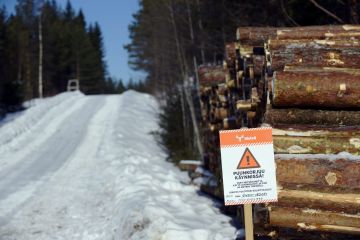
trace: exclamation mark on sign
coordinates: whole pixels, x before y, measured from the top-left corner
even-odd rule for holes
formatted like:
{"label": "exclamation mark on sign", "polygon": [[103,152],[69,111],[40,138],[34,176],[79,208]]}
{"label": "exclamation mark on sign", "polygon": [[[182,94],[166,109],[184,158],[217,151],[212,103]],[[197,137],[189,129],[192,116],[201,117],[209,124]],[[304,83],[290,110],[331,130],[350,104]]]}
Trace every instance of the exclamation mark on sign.
{"label": "exclamation mark on sign", "polygon": [[246,148],[237,167],[237,169],[255,168],[259,168],[260,166],[260,165],[250,151],[249,148]]}

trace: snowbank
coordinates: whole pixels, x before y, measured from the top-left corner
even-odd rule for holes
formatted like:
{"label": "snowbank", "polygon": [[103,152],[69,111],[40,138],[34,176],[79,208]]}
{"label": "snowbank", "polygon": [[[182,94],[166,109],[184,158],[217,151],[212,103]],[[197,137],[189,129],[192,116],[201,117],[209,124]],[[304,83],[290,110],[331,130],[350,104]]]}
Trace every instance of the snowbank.
{"label": "snowbank", "polygon": [[[119,179],[125,186],[119,191],[117,199],[120,212],[126,217],[121,217],[120,226],[121,232],[118,239],[192,239],[196,240],[209,239],[234,239],[235,229],[229,224],[230,218],[220,214],[213,201],[197,194],[197,188],[182,183],[178,180],[183,178],[183,182],[188,182],[188,177],[170,164],[165,161],[165,154],[154,140],[149,131],[158,130],[157,122],[158,105],[150,95],[143,95],[133,92],[127,92],[124,96],[127,104],[123,108],[124,112],[119,122],[119,138],[124,140],[120,142],[126,161],[122,162],[122,172]],[[138,141],[140,136],[143,141]]]}
{"label": "snowbank", "polygon": [[43,99],[37,99],[30,104],[29,101],[27,105],[28,109],[21,112],[10,114],[0,122],[0,153],[2,156],[0,159],[0,171],[6,171],[8,167],[15,164],[32,151],[37,149],[51,136],[56,133],[57,130],[61,128],[64,120],[75,111],[81,108],[85,101],[84,96],[81,92],[67,92],[55,96]]}
{"label": "snowbank", "polygon": [[[213,200],[199,195],[196,187],[189,184],[187,173],[183,173],[170,163],[166,162],[166,154],[156,142],[151,132],[158,130],[158,104],[152,96],[129,91],[119,96],[103,96],[105,102],[101,109],[91,119],[86,135],[75,151],[62,167],[44,182],[30,183],[39,186],[35,194],[13,216],[6,225],[0,226],[0,235],[2,240],[16,240],[79,239],[88,240],[97,239],[138,240],[142,239],[177,240],[214,240],[234,239],[236,229],[231,224],[232,219],[220,213]],[[43,117],[36,117],[46,128],[50,124],[43,119],[51,112],[57,112],[59,117],[66,112],[65,103],[59,103],[57,109],[38,110]],[[85,102],[89,97],[71,95],[71,98],[80,98]],[[30,135],[37,133],[30,127],[24,129]],[[69,107],[74,103],[66,97],[62,100],[67,102]],[[81,107],[75,107],[72,111],[82,111]],[[12,134],[15,138],[23,134]],[[0,134],[6,126],[0,128]]]}

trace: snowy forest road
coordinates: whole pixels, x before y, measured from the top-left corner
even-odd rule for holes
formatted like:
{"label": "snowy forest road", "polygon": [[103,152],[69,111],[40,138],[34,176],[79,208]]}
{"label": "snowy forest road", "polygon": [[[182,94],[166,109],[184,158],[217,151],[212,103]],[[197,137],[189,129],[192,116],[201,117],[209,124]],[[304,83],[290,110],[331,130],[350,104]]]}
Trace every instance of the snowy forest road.
{"label": "snowy forest road", "polygon": [[29,103],[31,107],[24,112],[9,116],[0,122],[0,240],[98,240],[179,239],[216,240],[233,239],[236,231],[231,218],[220,213],[217,202],[202,196],[190,182],[186,172],[182,172],[170,163],[165,161],[167,153],[156,140],[154,133],[160,131],[158,122],[159,104],[153,96],[132,91],[128,91],[120,95],[85,96],[79,92],[65,93],[49,98]]}
{"label": "snowy forest road", "polygon": [[[82,107],[73,113],[65,119],[58,130],[48,137],[46,141],[26,155],[13,166],[5,172],[4,171],[0,172],[0,196],[0,201],[1,201],[7,198],[12,194],[16,195],[19,192],[29,184],[36,182],[43,184],[47,179],[50,176],[66,162],[74,152],[85,135],[89,121],[97,111],[104,103],[104,97],[89,97]],[[0,224],[4,224],[10,215],[12,215],[19,209],[16,206],[13,210],[11,204],[8,207],[8,214],[0,219]],[[26,198],[21,198],[22,203],[21,205],[25,204]],[[43,130],[49,126],[37,126]]]}

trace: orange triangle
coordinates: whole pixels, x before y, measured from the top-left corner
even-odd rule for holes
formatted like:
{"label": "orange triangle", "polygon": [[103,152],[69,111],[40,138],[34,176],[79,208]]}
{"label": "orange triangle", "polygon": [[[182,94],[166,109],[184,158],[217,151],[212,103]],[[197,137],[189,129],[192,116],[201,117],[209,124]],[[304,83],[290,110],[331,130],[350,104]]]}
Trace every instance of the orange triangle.
{"label": "orange triangle", "polygon": [[260,165],[257,161],[253,155],[250,151],[249,148],[246,148],[242,157],[237,167],[237,169],[255,168],[259,168],[260,166]]}

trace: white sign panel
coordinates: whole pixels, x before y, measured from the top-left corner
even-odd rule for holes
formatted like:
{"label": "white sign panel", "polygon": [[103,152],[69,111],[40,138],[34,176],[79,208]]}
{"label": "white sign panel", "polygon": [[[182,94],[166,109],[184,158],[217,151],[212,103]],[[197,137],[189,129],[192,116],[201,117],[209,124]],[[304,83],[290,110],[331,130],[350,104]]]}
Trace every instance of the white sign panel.
{"label": "white sign panel", "polygon": [[272,128],[254,128],[252,129],[244,129],[220,131],[220,141],[222,165],[225,205],[237,205],[254,203],[277,202],[277,193],[276,174],[272,136]]}

